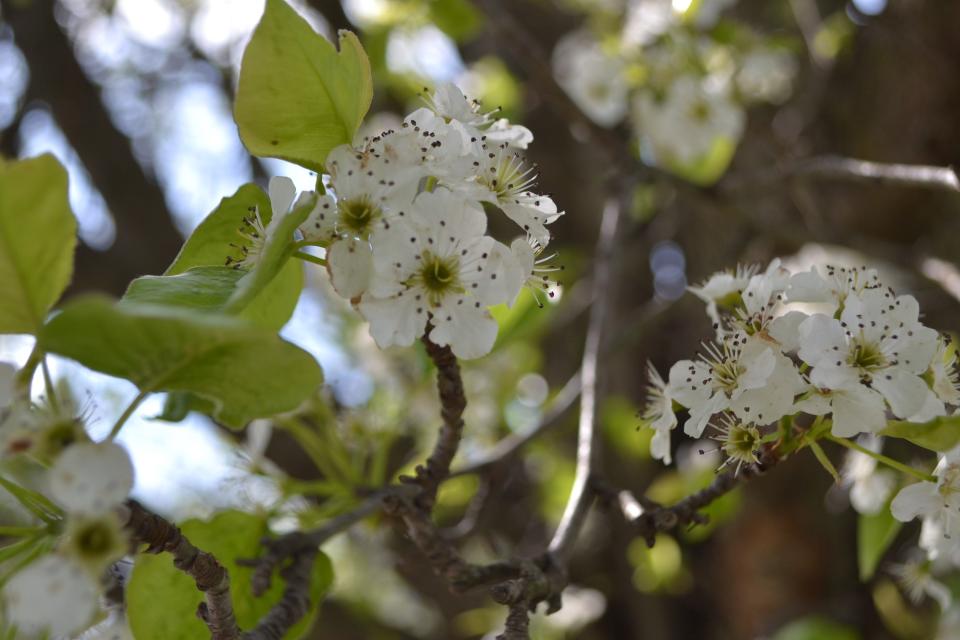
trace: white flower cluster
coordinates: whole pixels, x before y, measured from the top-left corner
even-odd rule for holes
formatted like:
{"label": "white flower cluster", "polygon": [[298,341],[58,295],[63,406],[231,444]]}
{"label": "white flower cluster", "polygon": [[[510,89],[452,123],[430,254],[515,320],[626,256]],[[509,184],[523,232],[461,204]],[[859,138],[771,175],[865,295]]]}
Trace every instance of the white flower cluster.
{"label": "white flower cluster", "polygon": [[[334,148],[326,160],[330,189],[321,195],[301,230],[304,242],[324,247],[333,289],[354,304],[370,325],[370,332],[380,347],[409,346],[427,331],[432,342],[448,346],[461,358],[475,358],[490,352],[499,329],[488,308],[497,304],[512,305],[524,285],[553,298],[555,284],[541,254],[551,239],[547,227],[561,215],[551,197],[535,192],[536,172],[520,155],[533,138],[529,130],[484,112],[454,85],[446,83],[425,99],[428,106],[410,113],[399,127],[358,143]],[[486,206],[497,208],[518,226],[522,234],[507,245],[488,235]],[[275,211],[286,212],[295,196],[292,184],[276,178],[270,187]],[[269,236],[270,228],[257,227],[256,236]]]}
{"label": "white flower cluster", "polygon": [[133,485],[133,468],[126,450],[113,442],[91,443],[86,435],[82,421],[65,402],[50,407],[15,398],[12,389],[14,367],[0,362],[0,458],[23,457],[50,467],[44,474],[46,487],[42,490],[63,513],[63,518],[47,513],[45,540],[36,540],[37,546],[47,545],[52,551],[29,564],[13,576],[3,588],[4,619],[15,626],[24,638],[71,636],[90,625],[97,611],[103,573],[108,566],[125,554],[129,545],[116,510],[126,499]]}
{"label": "white flower cluster", "polygon": [[917,518],[922,518],[922,524],[919,545],[933,562],[950,567],[960,568],[960,447],[942,455],[935,470],[936,482],[919,482],[902,488],[891,504],[892,514],[900,521],[907,522]]}
{"label": "white flower cluster", "polygon": [[711,31],[734,0],[707,0],[686,3],[669,0],[628,0],[621,21],[597,20],[598,25],[616,24],[624,26],[618,32],[572,31],[557,44],[553,56],[555,78],[590,118],[602,126],[614,126],[629,114],[647,158],[666,168],[677,170],[689,169],[716,156],[719,145],[735,146],[745,129],[745,107],[757,102],[781,103],[790,96],[797,66],[791,54],[739,23],[730,23],[728,31],[736,35],[720,40],[712,38]]}
{"label": "white flower cluster", "polygon": [[691,291],[705,301],[716,332],[716,340],[707,344],[697,359],[674,363],[666,383],[657,375],[651,376],[651,398],[644,417],[656,432],[652,447],[655,458],[670,461],[670,432],[677,424],[674,402],[689,411],[683,429],[689,436],[700,437],[713,419],[727,456],[739,463],[755,460],[763,433],[783,417],[802,413],[831,419],[832,434],[840,438],[879,432],[887,423],[887,416],[921,423],[947,414],[947,405],[960,405],[960,383],[951,346],[940,335],[920,322],[918,302],[910,295],[896,295],[871,268],[828,267],[792,274],[776,260],[762,273],[754,267],[719,273]]}

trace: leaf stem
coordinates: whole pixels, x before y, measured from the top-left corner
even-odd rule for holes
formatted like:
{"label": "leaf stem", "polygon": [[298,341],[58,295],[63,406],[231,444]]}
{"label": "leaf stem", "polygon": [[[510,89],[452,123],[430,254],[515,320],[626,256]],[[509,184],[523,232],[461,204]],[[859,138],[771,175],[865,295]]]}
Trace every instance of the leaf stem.
{"label": "leaf stem", "polygon": [[326,260],[310,254],[299,251],[293,252],[293,257],[325,267],[327,264]]}
{"label": "leaf stem", "polygon": [[149,393],[148,391],[141,391],[131,402],[117,420],[106,440],[109,441],[113,441],[127,421],[132,415]]}
{"label": "leaf stem", "polygon": [[23,366],[17,373],[15,381],[16,395],[22,399],[29,400],[31,393],[31,385],[35,371],[42,361],[44,356],[44,351],[39,347],[39,340],[32,350],[26,362]]}
{"label": "leaf stem", "polygon": [[869,456],[882,463],[890,467],[898,470],[920,480],[937,483],[937,477],[931,474],[925,473],[882,454],[870,450],[850,440],[838,437],[831,434],[824,434],[824,438],[847,448]]}

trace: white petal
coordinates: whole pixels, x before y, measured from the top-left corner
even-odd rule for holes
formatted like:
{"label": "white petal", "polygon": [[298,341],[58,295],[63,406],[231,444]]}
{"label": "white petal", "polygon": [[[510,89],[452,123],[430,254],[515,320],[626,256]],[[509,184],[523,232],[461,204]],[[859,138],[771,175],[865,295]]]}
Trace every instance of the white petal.
{"label": "white petal", "polygon": [[922,409],[930,390],[920,377],[898,366],[885,368],[872,377],[871,386],[882,394],[887,400],[893,412],[897,417],[906,418],[918,412]]}
{"label": "white petal", "polygon": [[850,498],[851,504],[857,512],[866,515],[873,515],[879,513],[884,507],[897,483],[896,478],[893,474],[883,471],[877,471],[853,483],[850,492]]}
{"label": "white petal", "polygon": [[669,387],[673,398],[683,406],[689,409],[704,403],[711,397],[712,393],[710,383],[712,376],[708,367],[704,363],[688,360],[681,360],[672,366],[669,373]]}
{"label": "white petal", "polygon": [[56,461],[49,474],[51,497],[69,512],[80,515],[102,515],[124,502],[133,486],[134,472],[128,453],[116,443],[106,442],[101,444],[87,443],[76,444],[69,446]]}
{"label": "white petal", "polygon": [[496,340],[498,325],[486,308],[477,306],[467,297],[461,305],[456,301],[446,301],[442,307],[435,311],[433,321],[435,325],[430,334],[431,340],[439,345],[449,345],[456,356],[462,359],[472,359],[480,357],[490,352]]}
{"label": "white petal", "polygon": [[790,311],[784,315],[776,318],[772,321],[769,327],[768,332],[772,338],[776,340],[781,346],[784,352],[789,352],[794,351],[800,347],[800,339],[799,326],[810,316],[800,311]]}
{"label": "white petal", "polygon": [[919,482],[902,488],[891,504],[891,512],[896,519],[902,522],[908,522],[919,516],[931,516],[937,514],[943,507],[942,499],[939,495],[936,484],[929,482]]}
{"label": "white petal", "polygon": [[851,388],[835,391],[832,396],[833,421],[832,432],[837,437],[850,437],[863,432],[878,432],[886,425],[885,408],[882,396],[877,392],[862,385],[857,385]]}
{"label": "white petal", "polygon": [[826,395],[820,394],[818,390],[814,389],[808,397],[801,400],[796,403],[795,410],[812,415],[824,415],[832,411],[831,403],[832,399],[830,395]]}
{"label": "white petal", "polygon": [[745,367],[745,371],[739,378],[739,388],[744,389],[752,389],[765,386],[776,366],[776,359],[772,349],[759,340],[751,340],[744,349],[740,358],[740,363]]}
{"label": "white petal", "polygon": [[415,299],[414,295],[407,293],[388,298],[378,298],[367,294],[363,296],[357,308],[370,325],[370,333],[380,348],[386,348],[392,346],[409,346],[423,334],[427,320],[427,314],[422,302]]}
{"label": "white petal", "polygon": [[854,388],[860,385],[858,371],[848,366],[842,362],[838,365],[834,362],[821,361],[821,364],[813,368],[809,375],[812,384],[822,389],[830,389],[834,390]]}
{"label": "white petal", "polygon": [[332,196],[327,193],[319,197],[311,212],[299,229],[307,241],[320,241],[329,239],[334,235],[338,215],[336,203]]}
{"label": "white petal", "polygon": [[810,303],[829,302],[836,302],[827,281],[819,273],[815,266],[808,272],[797,273],[791,277],[788,289],[788,298],[790,302],[806,302]]}
{"label": "white petal", "polygon": [[655,459],[661,460],[666,466],[672,463],[671,453],[671,435],[670,430],[664,430],[656,429],[652,437],[650,444],[650,448],[651,456]]}
{"label": "white petal", "polygon": [[775,357],[776,366],[764,385],[754,389],[745,390],[741,395],[731,402],[731,408],[742,420],[752,420],[759,424],[768,424],[794,411],[794,397],[804,390],[805,384],[790,359],[778,353]]}
{"label": "white petal", "polygon": [[365,292],[369,284],[373,267],[373,259],[369,244],[365,241],[351,238],[338,241],[333,243],[327,253],[327,259],[333,287],[341,296],[348,300],[352,300]]}
{"label": "white petal", "polygon": [[932,391],[928,390],[926,398],[920,410],[906,419],[911,422],[924,423],[939,417],[946,415],[946,409],[942,400]]}
{"label": "white petal", "polygon": [[906,326],[894,331],[897,338],[884,341],[883,346],[895,352],[897,364],[914,373],[922,374],[929,368],[937,351],[939,339],[939,334],[931,328],[916,324]]}
{"label": "white petal", "polygon": [[283,215],[289,210],[296,194],[296,188],[293,180],[285,176],[273,176],[269,182],[268,189],[273,215],[274,217]]}
{"label": "white petal", "polygon": [[9,621],[18,627],[20,633],[30,636],[38,636],[44,633],[57,637],[69,635],[82,629],[89,624],[97,608],[98,588],[92,577],[71,559],[52,554],[37,560],[11,578],[4,588],[3,595],[7,606],[6,611]]}
{"label": "white petal", "polygon": [[839,354],[845,353],[847,344],[843,328],[838,321],[823,314],[813,314],[799,325],[800,340],[798,356],[813,367],[824,361],[834,361],[842,359]]}
{"label": "white petal", "polygon": [[692,437],[697,438],[701,436],[707,425],[710,418],[714,415],[728,408],[729,400],[723,392],[718,391],[706,402],[697,406],[689,408],[690,416],[684,425],[684,432]]}

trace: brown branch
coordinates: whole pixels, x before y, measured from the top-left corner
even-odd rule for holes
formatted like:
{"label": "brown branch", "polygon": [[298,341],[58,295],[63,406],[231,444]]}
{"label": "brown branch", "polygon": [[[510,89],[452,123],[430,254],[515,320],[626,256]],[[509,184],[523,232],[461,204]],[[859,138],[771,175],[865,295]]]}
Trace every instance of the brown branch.
{"label": "brown branch", "polygon": [[628,492],[622,490],[617,496],[621,510],[626,520],[634,525],[639,533],[650,547],[654,546],[657,533],[668,532],[681,527],[697,524],[706,524],[707,518],[699,511],[742,484],[763,474],[778,463],[780,459],[775,450],[766,446],[761,452],[758,462],[735,469],[730,469],[717,475],[709,486],[683,499],[674,505],[666,507],[645,499],[638,499]]}
{"label": "brown branch", "polygon": [[438,346],[424,334],[422,341],[426,348],[427,353],[437,368],[437,385],[443,422],[433,451],[424,465],[417,465],[415,477],[400,477],[401,482],[420,486],[420,494],[415,500],[417,507],[429,513],[435,503],[437,490],[440,484],[449,476],[451,463],[457,452],[462,435],[464,424],[462,416],[466,405],[466,400],[459,365],[455,356],[449,346]]}
{"label": "brown branch", "polygon": [[314,563],[318,552],[317,547],[294,553],[288,565],[279,572],[285,583],[285,588],[281,598],[259,622],[253,630],[242,635],[243,640],[281,640],[291,628],[310,611],[310,590]]}
{"label": "brown branch", "polygon": [[198,590],[204,594],[205,600],[199,605],[197,614],[207,626],[213,640],[240,640],[241,634],[234,615],[230,593],[229,574],[214,556],[193,546],[176,526],[159,516],[150,512],[136,501],[128,500],[125,506],[126,513],[125,524],[133,542],[147,545],[145,552],[155,554],[166,552],[173,556],[174,566],[194,579]]}

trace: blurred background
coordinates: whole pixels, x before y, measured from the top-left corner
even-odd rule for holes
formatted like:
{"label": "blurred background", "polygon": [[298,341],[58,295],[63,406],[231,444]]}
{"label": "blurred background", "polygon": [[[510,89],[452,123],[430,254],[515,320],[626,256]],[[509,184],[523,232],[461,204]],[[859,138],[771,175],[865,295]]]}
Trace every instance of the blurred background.
{"label": "blurred background", "polygon": [[[376,92],[365,132],[382,130],[419,105],[422,88],[448,80],[535,133],[528,157],[539,166],[541,187],[567,214],[551,227],[564,269],[562,294],[541,308],[533,295],[500,313],[500,343],[492,355],[466,365],[468,434],[460,458],[467,464],[505,436],[531,428],[579,366],[591,291],[589,265],[612,174],[623,171],[640,178],[618,240],[612,315],[603,358],[603,475],[611,483],[668,504],[708,483],[721,459],[680,435],[669,469],[649,457],[650,431],[640,428],[648,359],[664,374],[674,361],[690,356],[711,331],[702,307],[685,289],[716,270],[781,257],[795,269],[825,262],[876,264],[900,289],[916,294],[930,327],[960,331],[960,193],[859,182],[797,171],[804,160],[830,154],[880,162],[960,165],[960,2],[948,0],[461,0],[299,0],[290,2],[323,35],[350,28],[360,35],[373,65]],[[294,164],[252,158],[239,141],[231,110],[242,51],[264,7],[259,0],[1,0],[0,12],[0,154],[17,158],[52,152],[68,167],[81,240],[71,294],[95,290],[121,295],[131,278],[164,270],[193,226],[243,183],[288,174],[305,190],[317,179]],[[811,459],[801,456],[710,507],[711,523],[647,547],[612,509],[595,509],[580,539],[562,612],[535,620],[535,638],[814,639],[931,638],[937,626],[936,604],[913,605],[884,570],[866,584],[857,575],[856,517],[843,490]],[[121,436],[137,466],[136,496],[156,511],[182,520],[229,506],[274,512],[279,527],[319,523],[356,502],[351,487],[382,485],[423,457],[439,424],[429,361],[419,350],[378,351],[355,314],[328,290],[323,273],[309,272],[309,285],[284,335],[318,356],[328,384],[305,424],[255,424],[238,436],[194,415],[175,425],[155,420],[163,399],[146,403]],[[388,523],[373,519],[328,544],[337,578],[311,639],[491,639],[504,613],[482,594],[454,596]],[[558,520],[573,478],[577,418],[568,410],[515,458],[444,484],[437,515],[472,561],[538,553]],[[705,153],[685,153],[684,127],[668,117],[672,83],[692,68],[706,95],[725,82],[730,124],[706,135]],[[135,392],[132,386],[57,361],[53,372],[103,432]],[[0,358],[22,362],[32,346],[27,338],[0,337]],[[891,548],[891,560],[914,545],[917,527],[908,525]],[[618,144],[633,161],[617,167],[608,146]],[[573,102],[556,99],[558,84]]]}

